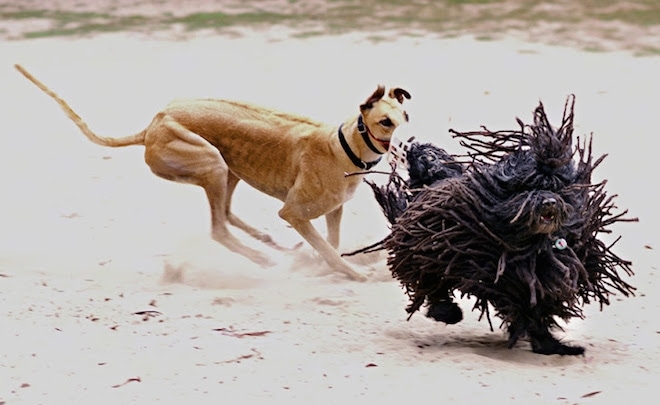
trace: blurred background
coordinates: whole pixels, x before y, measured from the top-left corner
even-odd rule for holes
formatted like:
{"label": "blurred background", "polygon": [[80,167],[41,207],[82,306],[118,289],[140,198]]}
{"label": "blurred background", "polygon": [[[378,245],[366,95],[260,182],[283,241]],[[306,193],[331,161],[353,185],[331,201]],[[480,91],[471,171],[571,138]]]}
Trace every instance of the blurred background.
{"label": "blurred background", "polygon": [[362,0],[307,1],[299,0],[165,0],[155,1],[129,0],[100,0],[84,2],[72,0],[58,0],[46,2],[38,0],[0,1],[0,37],[7,39],[21,39],[60,36],[90,36],[102,33],[125,31],[151,36],[179,39],[210,32],[239,36],[247,30],[272,31],[275,27],[281,36],[308,37],[359,32],[376,42],[399,36],[448,38],[469,34],[485,41],[508,37],[554,45],[571,46],[590,51],[625,50],[638,55],[657,55],[660,51],[660,3],[654,0],[615,1],[611,0],[555,1],[507,0],[436,0],[432,1]]}

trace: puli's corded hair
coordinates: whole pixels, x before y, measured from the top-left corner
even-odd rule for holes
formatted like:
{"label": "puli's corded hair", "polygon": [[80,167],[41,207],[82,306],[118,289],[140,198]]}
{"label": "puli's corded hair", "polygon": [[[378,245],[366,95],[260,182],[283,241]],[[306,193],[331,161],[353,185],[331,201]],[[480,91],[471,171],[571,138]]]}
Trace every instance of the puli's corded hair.
{"label": "puli's corded hair", "polygon": [[[408,153],[409,179],[405,181],[393,171],[387,184],[380,187],[370,181],[375,196],[391,224],[391,233],[382,241],[354,253],[387,249],[389,267],[394,277],[400,281],[410,299],[407,310],[411,315],[427,303],[430,313],[438,313],[438,308],[451,302],[454,292],[476,299],[475,308],[490,321],[490,306],[508,328],[511,346],[522,336],[531,336],[533,349],[539,353],[580,354],[584,349],[561,345],[548,331],[559,326],[555,318],[583,317],[582,306],[596,300],[602,306],[610,304],[610,294],[620,293],[629,297],[635,289],[620,277],[619,270],[632,277],[631,263],[611,251],[616,241],[608,245],[599,238],[603,234],[610,234],[612,224],[638,220],[626,217],[627,211],[619,211],[605,189],[606,181],[592,184],[592,172],[606,156],[592,159],[592,136],[573,145],[574,96],[566,101],[561,127],[551,127],[541,102],[534,112],[533,124],[525,125],[519,120],[520,129],[494,132],[482,127],[482,131],[466,132],[450,131],[467,151],[464,155],[452,155],[430,144],[412,144]],[[434,318],[450,323],[460,321],[462,314],[449,322],[441,315]]]}

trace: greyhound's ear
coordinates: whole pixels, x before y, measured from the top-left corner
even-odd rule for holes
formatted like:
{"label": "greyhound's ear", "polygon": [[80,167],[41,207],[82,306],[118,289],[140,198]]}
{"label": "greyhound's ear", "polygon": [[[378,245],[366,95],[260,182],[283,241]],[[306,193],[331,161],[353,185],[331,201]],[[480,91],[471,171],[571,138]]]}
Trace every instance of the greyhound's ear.
{"label": "greyhound's ear", "polygon": [[399,103],[403,104],[404,98],[410,100],[411,96],[409,92],[404,89],[396,87],[389,90],[389,97],[397,99]]}
{"label": "greyhound's ear", "polygon": [[374,92],[364,103],[360,105],[360,110],[363,111],[372,107],[374,103],[381,99],[384,96],[385,92],[385,86],[379,84],[377,88]]}

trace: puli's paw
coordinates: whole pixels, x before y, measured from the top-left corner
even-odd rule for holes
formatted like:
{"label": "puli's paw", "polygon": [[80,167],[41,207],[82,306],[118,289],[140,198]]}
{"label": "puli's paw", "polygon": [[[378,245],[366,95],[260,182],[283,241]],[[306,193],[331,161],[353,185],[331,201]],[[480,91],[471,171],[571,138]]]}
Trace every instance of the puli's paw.
{"label": "puli's paw", "polygon": [[584,347],[578,346],[571,346],[563,344],[549,333],[535,334],[530,334],[530,340],[532,347],[532,352],[545,355],[553,355],[553,354],[574,356],[579,355],[583,355],[585,351]]}
{"label": "puli's paw", "polygon": [[436,302],[430,304],[426,316],[440,322],[443,322],[447,324],[455,324],[461,321],[463,318],[462,310],[460,308],[457,304],[453,302],[448,300]]}

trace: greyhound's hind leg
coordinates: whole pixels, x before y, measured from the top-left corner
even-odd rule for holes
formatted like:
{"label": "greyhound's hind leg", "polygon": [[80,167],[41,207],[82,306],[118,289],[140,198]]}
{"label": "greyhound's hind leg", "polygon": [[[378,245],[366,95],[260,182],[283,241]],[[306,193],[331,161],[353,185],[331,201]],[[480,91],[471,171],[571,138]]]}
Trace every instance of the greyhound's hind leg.
{"label": "greyhound's hind leg", "polygon": [[229,170],[225,161],[217,149],[204,139],[173,120],[166,117],[162,121],[149,129],[145,142],[145,160],[155,174],[166,179],[198,185],[205,190],[211,208],[212,232],[212,238],[230,250],[240,254],[262,266],[270,266],[274,264],[266,255],[245,245],[229,232],[227,225],[228,221],[227,215],[228,209],[226,197],[231,194],[228,190]]}

